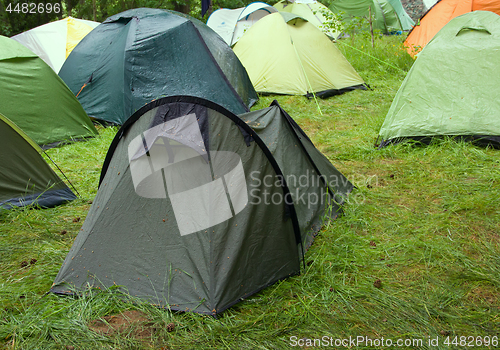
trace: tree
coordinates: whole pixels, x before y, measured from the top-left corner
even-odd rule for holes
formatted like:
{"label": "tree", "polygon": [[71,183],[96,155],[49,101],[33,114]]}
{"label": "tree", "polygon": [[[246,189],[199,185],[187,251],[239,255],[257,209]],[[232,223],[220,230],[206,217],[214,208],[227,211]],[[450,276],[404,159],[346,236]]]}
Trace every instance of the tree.
{"label": "tree", "polygon": [[3,2],[2,7],[2,13],[5,13],[0,30],[2,30],[1,34],[10,36],[18,34],[24,31],[44,24],[56,19],[61,19],[63,15],[63,10],[61,4],[53,1],[54,0],[40,0],[36,3],[31,3],[21,0],[0,0]]}
{"label": "tree", "polygon": [[[157,8],[173,10],[187,14],[206,22],[207,17],[212,13],[210,9],[202,18],[201,13],[201,0],[60,0],[59,6],[61,10],[57,13],[36,13],[8,12],[6,6],[11,3],[14,8],[16,4],[29,3],[29,1],[23,0],[0,0],[0,35],[11,36],[44,24],[54,20],[61,19],[68,16],[100,22],[111,16],[130,9],[142,7]],[[222,7],[229,8],[236,8],[243,7],[254,1],[251,0],[212,0],[211,8],[215,10]],[[54,5],[54,0],[37,0],[37,4],[41,3],[46,4],[50,3]]]}

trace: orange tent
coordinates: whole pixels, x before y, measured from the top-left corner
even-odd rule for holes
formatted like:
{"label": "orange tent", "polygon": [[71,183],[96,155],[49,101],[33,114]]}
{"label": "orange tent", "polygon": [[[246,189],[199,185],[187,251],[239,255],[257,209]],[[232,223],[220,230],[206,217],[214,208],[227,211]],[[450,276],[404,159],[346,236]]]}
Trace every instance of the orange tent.
{"label": "orange tent", "polygon": [[472,11],[482,10],[483,11],[490,11],[500,15],[500,1],[496,0],[440,0],[423,15],[418,24],[414,26],[408,35],[404,43],[410,55],[415,56],[434,36],[438,31],[452,19],[456,17]]}

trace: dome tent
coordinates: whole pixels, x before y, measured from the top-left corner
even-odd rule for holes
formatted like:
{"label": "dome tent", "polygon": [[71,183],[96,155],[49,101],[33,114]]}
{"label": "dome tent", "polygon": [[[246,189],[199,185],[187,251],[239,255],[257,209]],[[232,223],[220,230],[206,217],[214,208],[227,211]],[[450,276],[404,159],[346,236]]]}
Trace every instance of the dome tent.
{"label": "dome tent", "polygon": [[231,49],[216,33],[203,23],[191,17],[173,11],[158,9],[139,8],[126,11],[108,18],[84,38],[72,52],[61,69],[60,76],[78,98],[88,115],[104,122],[121,125],[137,110],[151,101],[162,97],[183,94],[209,99],[236,113],[245,113],[258,98],[244,69]]}
{"label": "dome tent", "polygon": [[364,82],[340,51],[330,39],[316,27],[298,15],[285,12],[280,12],[266,16],[253,25],[238,42],[233,49],[248,73],[256,91],[263,93],[269,93],[312,96],[313,93],[320,97],[327,97],[355,89],[366,89]]}
{"label": "dome tent", "polygon": [[266,15],[279,11],[274,7],[262,2],[254,2],[243,8],[231,9],[222,8],[215,11],[211,14],[207,21],[207,25],[220,35],[228,45],[233,46],[252,25]]}
{"label": "dome tent", "polygon": [[500,16],[488,11],[474,11],[455,18],[442,28],[421,52],[404,80],[391,105],[379,134],[382,141],[381,146],[408,138],[420,140],[428,140],[432,137],[441,135],[456,136],[467,139],[480,139],[485,142],[500,146],[500,102],[498,98],[500,91],[500,79],[498,74],[491,74],[498,71],[500,44]]}
{"label": "dome tent", "polygon": [[93,29],[100,24],[97,22],[69,17],[57,21],[51,22],[16,35],[11,38],[22,44],[40,57],[57,73],[58,73],[64,62],[76,45]]}
{"label": "dome tent", "polygon": [[130,294],[169,309],[216,315],[239,301],[280,280],[299,273],[302,255],[320,229],[324,217],[336,218],[343,200],[354,187],[314,146],[293,119],[275,103],[268,108],[237,116],[211,101],[187,96],[175,96],[153,101],[136,112],[121,128],[111,145],[102,169],[99,190],[81,230],[57,275],[51,292],[69,295],[89,285],[95,287],[123,285]]}
{"label": "dome tent", "polygon": [[62,143],[95,136],[98,134],[96,129],[78,101],[66,85],[50,67],[40,58],[24,46],[12,39],[0,36],[0,113],[6,115],[40,146],[47,148]]}
{"label": "dome tent", "polygon": [[43,207],[53,207],[77,198],[74,194],[56,174],[45,161],[40,154],[43,150],[10,120],[1,114],[0,115],[0,208],[7,209],[32,205]]}

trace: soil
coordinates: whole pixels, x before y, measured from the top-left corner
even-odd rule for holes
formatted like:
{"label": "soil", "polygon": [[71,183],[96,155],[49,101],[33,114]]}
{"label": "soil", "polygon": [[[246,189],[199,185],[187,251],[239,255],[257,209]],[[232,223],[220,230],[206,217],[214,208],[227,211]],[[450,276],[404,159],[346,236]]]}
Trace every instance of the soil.
{"label": "soil", "polygon": [[153,327],[153,323],[149,322],[145,315],[141,312],[136,310],[128,310],[116,315],[110,315],[91,321],[89,325],[90,329],[98,333],[109,336],[113,336],[119,334],[128,334],[137,339],[150,338],[156,329]]}

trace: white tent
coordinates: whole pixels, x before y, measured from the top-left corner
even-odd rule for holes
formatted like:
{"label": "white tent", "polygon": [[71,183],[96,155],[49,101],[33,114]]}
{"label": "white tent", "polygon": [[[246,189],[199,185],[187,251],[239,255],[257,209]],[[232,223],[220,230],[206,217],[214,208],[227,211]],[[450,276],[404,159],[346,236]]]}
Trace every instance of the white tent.
{"label": "white tent", "polygon": [[68,17],[63,19],[45,24],[14,36],[12,38],[20,43],[29,49],[41,58],[57,73],[58,73],[64,62],[72,50],[92,29],[96,27],[100,23],[91,21]]}
{"label": "white tent", "polygon": [[276,8],[263,2],[254,2],[243,8],[231,9],[222,8],[213,12],[208,19],[207,25],[220,35],[225,40],[228,45],[233,46],[250,27],[261,18],[272,13],[279,12]]}

